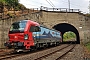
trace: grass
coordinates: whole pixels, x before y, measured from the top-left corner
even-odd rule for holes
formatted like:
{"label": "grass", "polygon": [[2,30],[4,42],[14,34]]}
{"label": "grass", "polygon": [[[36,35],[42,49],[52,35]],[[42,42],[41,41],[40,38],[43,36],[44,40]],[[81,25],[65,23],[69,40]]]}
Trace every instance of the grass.
{"label": "grass", "polygon": [[86,44],[85,43],[86,48],[90,51],[90,42]]}
{"label": "grass", "polygon": [[67,39],[63,39],[63,41],[75,41],[76,38],[69,38]]}

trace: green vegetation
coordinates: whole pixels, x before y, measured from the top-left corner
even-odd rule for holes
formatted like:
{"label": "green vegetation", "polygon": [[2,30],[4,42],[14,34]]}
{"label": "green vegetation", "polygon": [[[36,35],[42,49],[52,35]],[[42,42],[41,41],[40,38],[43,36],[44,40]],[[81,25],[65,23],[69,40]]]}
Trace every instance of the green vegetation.
{"label": "green vegetation", "polygon": [[86,44],[85,43],[86,48],[90,51],[90,42]]}
{"label": "green vegetation", "polygon": [[75,39],[76,37],[75,33],[71,32],[66,32],[63,36],[63,40],[66,41],[70,40],[71,39]]}
{"label": "green vegetation", "polygon": [[0,0],[0,3],[4,4],[5,2],[5,0]]}
{"label": "green vegetation", "polygon": [[85,15],[85,16],[90,17],[90,14],[88,13],[86,14]]}
{"label": "green vegetation", "polygon": [[9,11],[11,9],[16,10],[20,10],[25,9],[27,8],[23,5],[19,3],[19,0],[0,0],[0,4],[6,6],[6,7]]}

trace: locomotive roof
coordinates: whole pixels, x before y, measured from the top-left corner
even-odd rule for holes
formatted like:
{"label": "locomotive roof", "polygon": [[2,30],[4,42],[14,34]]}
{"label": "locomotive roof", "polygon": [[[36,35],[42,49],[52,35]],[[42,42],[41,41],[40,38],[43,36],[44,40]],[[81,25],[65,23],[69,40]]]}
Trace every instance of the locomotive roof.
{"label": "locomotive roof", "polygon": [[27,22],[29,20],[22,20],[20,21],[16,21],[19,22],[25,22],[23,21]]}
{"label": "locomotive roof", "polygon": [[53,29],[48,28],[42,25],[39,26],[41,27],[54,31],[60,32],[60,31]]}
{"label": "locomotive roof", "polygon": [[34,21],[28,20],[31,24],[36,26],[40,26],[40,24]]}
{"label": "locomotive roof", "polygon": [[[29,22],[27,21],[31,22],[29,23],[36,26],[40,26],[39,23],[36,22],[31,20],[30,20],[21,20],[16,22]],[[14,23],[16,23],[15,21]]]}

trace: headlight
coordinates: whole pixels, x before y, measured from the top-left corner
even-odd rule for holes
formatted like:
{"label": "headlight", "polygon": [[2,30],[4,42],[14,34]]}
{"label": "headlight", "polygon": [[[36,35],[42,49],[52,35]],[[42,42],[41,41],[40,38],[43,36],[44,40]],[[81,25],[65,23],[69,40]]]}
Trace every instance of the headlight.
{"label": "headlight", "polygon": [[25,40],[29,39],[28,38],[28,34],[25,34],[24,37]]}

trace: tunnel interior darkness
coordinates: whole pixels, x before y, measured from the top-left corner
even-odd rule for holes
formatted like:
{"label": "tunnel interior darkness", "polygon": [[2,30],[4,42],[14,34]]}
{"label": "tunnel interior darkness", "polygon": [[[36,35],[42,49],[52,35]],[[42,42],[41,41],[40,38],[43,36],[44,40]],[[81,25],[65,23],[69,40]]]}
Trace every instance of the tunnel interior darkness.
{"label": "tunnel interior darkness", "polygon": [[[79,33],[78,33],[78,30],[72,25],[67,23],[61,23],[54,26],[53,28],[59,31],[62,33],[62,36],[63,36],[64,33],[70,31],[74,32],[76,34],[76,42],[77,44],[80,44],[80,38],[79,38]],[[62,37],[63,38],[63,37]]]}

